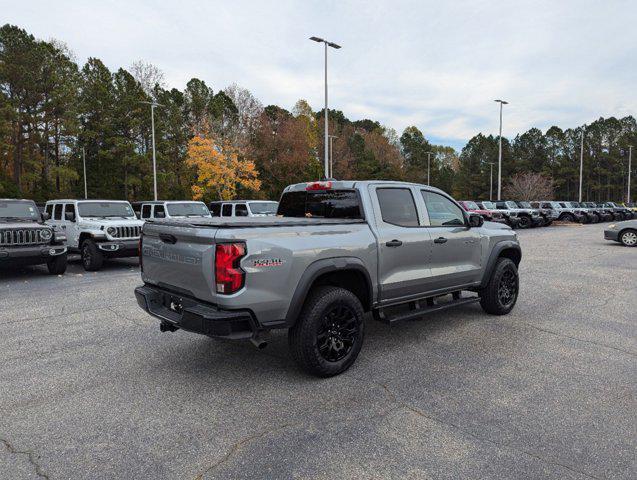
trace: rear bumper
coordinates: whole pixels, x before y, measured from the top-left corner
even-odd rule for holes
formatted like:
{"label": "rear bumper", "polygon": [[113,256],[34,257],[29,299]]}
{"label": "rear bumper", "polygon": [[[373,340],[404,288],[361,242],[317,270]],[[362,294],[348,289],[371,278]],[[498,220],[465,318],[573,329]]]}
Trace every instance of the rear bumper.
{"label": "rear bumper", "polygon": [[246,311],[235,311],[223,310],[187,297],[182,297],[165,290],[145,285],[135,288],[135,295],[139,306],[151,315],[159,319],[164,327],[168,327],[169,330],[180,329],[213,337],[237,340],[254,338],[257,333],[256,323],[250,313]]}
{"label": "rear bumper", "polygon": [[35,265],[45,263],[49,260],[56,257],[67,253],[67,247],[63,245],[33,245],[35,246],[12,247],[8,248],[0,247],[0,267],[6,265]]}
{"label": "rear bumper", "polygon": [[619,231],[609,230],[604,230],[604,237],[606,240],[619,241]]}
{"label": "rear bumper", "polygon": [[139,250],[139,240],[133,239],[134,240],[111,241],[100,242],[96,244],[101,253],[109,258],[118,258],[138,256]]}

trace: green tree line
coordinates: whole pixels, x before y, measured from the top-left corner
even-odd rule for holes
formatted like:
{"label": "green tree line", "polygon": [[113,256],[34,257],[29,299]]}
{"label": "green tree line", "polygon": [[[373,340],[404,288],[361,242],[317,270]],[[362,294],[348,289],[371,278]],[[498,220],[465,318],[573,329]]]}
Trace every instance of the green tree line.
{"label": "green tree line", "polygon": [[[83,161],[85,157],[89,197],[96,198],[150,199],[153,191],[150,101],[159,104],[155,109],[156,150],[159,196],[165,199],[191,198],[196,174],[186,160],[189,139],[210,131],[221,144],[230,145],[244,158],[254,162],[262,185],[258,192],[238,187],[236,195],[277,199],[282,189],[291,183],[320,179],[322,172],[324,110],[314,111],[306,101],[300,99],[290,110],[274,105],[263,106],[248,90],[234,85],[216,91],[202,79],[192,78],[182,90],[166,87],[160,70],[144,61],[112,72],[99,58],[91,58],[83,65],[79,65],[70,49],[60,42],[40,40],[19,27],[6,24],[0,28],[0,197],[28,197],[38,201],[64,197],[84,197]],[[329,127],[333,140],[333,176],[345,179],[397,179],[425,183],[429,161],[431,184],[463,198],[488,199],[490,162],[498,162],[498,137],[476,134],[458,154],[452,147],[431,144],[416,126],[407,127],[401,134],[371,119],[351,121],[339,110],[329,110]],[[544,133],[534,128],[510,140],[503,138],[503,180],[525,171],[541,173],[553,180],[557,197],[567,199],[577,196],[581,127],[564,130],[554,126]],[[622,200],[626,189],[628,143],[635,144],[637,128],[634,117],[600,119],[586,127],[584,179],[585,198],[596,200]]]}

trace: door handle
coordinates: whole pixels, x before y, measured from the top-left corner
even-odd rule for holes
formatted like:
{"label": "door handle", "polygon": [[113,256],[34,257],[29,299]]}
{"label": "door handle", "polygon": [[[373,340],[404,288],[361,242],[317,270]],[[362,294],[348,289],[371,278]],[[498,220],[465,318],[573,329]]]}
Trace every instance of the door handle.
{"label": "door handle", "polygon": [[394,240],[386,242],[386,246],[391,247],[398,247],[402,245],[402,241],[395,239]]}
{"label": "door handle", "polygon": [[434,239],[434,243],[441,244],[443,244],[447,242],[447,238],[441,237],[437,237],[439,238]]}

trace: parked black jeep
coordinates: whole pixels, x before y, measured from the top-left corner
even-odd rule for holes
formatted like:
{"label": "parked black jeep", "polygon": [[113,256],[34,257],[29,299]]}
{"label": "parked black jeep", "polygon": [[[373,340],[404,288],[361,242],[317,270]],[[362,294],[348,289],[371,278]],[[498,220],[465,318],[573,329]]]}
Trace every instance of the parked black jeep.
{"label": "parked black jeep", "polygon": [[41,213],[34,202],[29,200],[0,199],[0,270],[4,269],[30,265],[46,264],[50,273],[56,275],[66,272],[67,258],[66,236],[45,223],[46,215]]}

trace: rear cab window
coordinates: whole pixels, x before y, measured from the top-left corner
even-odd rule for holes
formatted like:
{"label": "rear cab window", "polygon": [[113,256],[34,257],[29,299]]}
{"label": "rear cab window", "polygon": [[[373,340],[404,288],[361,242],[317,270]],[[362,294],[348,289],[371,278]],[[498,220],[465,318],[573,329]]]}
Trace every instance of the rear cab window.
{"label": "rear cab window", "polygon": [[362,209],[357,191],[353,189],[328,189],[326,190],[292,191],[283,193],[276,215],[286,217],[328,218],[345,219],[364,219]]}

